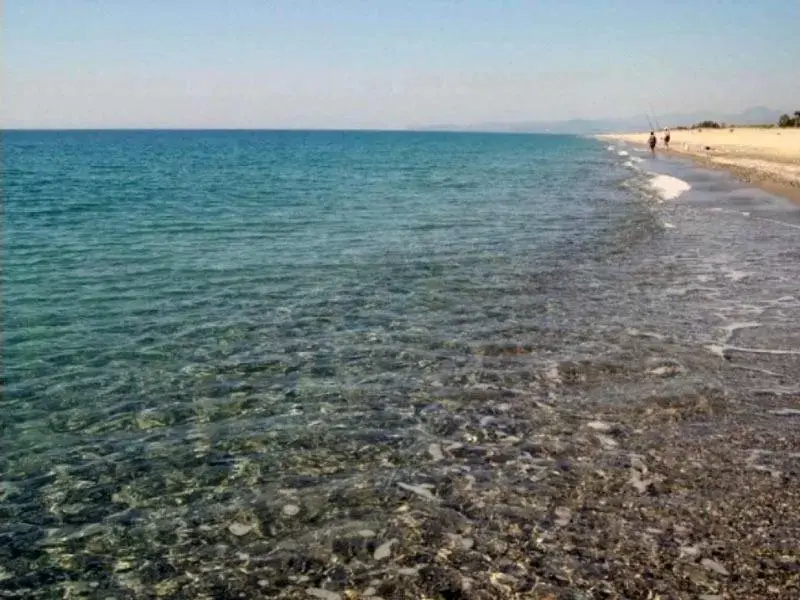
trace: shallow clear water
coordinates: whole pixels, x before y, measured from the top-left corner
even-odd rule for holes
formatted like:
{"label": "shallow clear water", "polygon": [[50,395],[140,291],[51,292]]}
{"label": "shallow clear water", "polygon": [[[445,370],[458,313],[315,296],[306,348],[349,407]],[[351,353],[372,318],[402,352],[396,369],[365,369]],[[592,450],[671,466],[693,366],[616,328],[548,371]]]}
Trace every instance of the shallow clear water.
{"label": "shallow clear water", "polygon": [[[323,132],[10,132],[4,135],[4,395],[0,426],[0,533],[14,548],[0,580],[9,590],[64,585],[78,574],[105,589],[145,593],[190,565],[234,571],[236,559],[207,553],[209,545],[246,537],[255,526],[258,540],[238,541],[240,552],[271,552],[289,540],[314,539],[347,523],[376,528],[395,505],[376,491],[420,477],[437,480],[429,445],[457,441],[462,421],[483,424],[487,415],[536,398],[569,401],[535,387],[568,371],[579,379],[602,374],[609,364],[627,373],[624,386],[617,381],[585,392],[593,402],[634,402],[654,386],[640,364],[643,357],[692,365],[667,384],[678,390],[717,382],[740,394],[751,388],[789,389],[797,385],[800,312],[797,211],[784,202],[683,164],[660,161],[631,162],[597,141],[564,136]],[[691,184],[691,190],[663,203],[652,185],[653,173],[669,174]],[[778,375],[738,380],[728,363],[745,363]],[[104,566],[95,577],[87,559]],[[497,485],[488,473],[477,485]]]}
{"label": "shallow clear water", "polygon": [[546,274],[555,281],[598,245],[598,238],[626,217],[625,199],[618,196],[608,159],[590,142],[572,138],[332,133],[150,133],[10,134],[6,141],[7,178],[5,291],[7,393],[28,421],[60,419],[81,431],[94,424],[109,429],[113,420],[124,430],[134,411],[184,409],[201,394],[224,399],[237,389],[276,386],[275,371],[295,366],[280,378],[286,387],[295,387],[306,377],[317,384],[341,385],[369,373],[403,381],[397,370],[414,361],[398,357],[403,349],[423,356],[443,344],[491,343],[520,321],[541,321],[530,308],[545,297],[530,293],[530,278]]}

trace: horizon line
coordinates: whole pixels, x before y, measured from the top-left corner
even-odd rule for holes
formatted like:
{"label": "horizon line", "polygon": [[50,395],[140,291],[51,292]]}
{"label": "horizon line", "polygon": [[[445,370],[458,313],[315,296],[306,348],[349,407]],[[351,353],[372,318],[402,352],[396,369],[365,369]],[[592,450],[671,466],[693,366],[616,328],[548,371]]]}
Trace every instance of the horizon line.
{"label": "horizon line", "polygon": [[576,134],[542,131],[502,131],[487,129],[470,129],[466,125],[463,129],[446,126],[420,126],[404,128],[346,128],[324,127],[208,127],[146,127],[0,127],[0,133],[15,132],[116,132],[124,131],[137,132],[153,132],[157,131],[172,132],[207,132],[212,131],[229,132],[351,132],[402,133],[487,133],[509,135],[530,135],[534,134],[549,135],[581,135]]}

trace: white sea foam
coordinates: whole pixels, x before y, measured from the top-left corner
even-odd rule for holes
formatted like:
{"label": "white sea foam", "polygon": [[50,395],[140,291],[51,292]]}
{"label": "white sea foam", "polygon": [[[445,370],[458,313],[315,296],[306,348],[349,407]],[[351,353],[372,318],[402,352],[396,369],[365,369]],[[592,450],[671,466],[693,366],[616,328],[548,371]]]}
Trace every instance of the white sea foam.
{"label": "white sea foam", "polygon": [[663,222],[663,227],[666,229],[674,229],[675,227],[675,225],[671,223],[667,222]]}
{"label": "white sea foam", "polygon": [[796,350],[761,348],[752,348],[733,346],[726,346],[723,348],[744,353],[779,355],[796,356],[800,356],[800,351]]}
{"label": "white sea foam", "polygon": [[723,269],[724,276],[734,282],[738,282],[743,280],[751,275],[751,273],[743,271],[739,271],[734,269]]}
{"label": "white sea foam", "polygon": [[685,192],[691,189],[691,185],[682,180],[672,176],[660,174],[654,176],[650,181],[651,187],[655,189],[663,200],[672,200],[677,198]]}
{"label": "white sea foam", "polygon": [[624,150],[620,150],[618,153],[619,156],[629,156],[629,154],[628,152]]}
{"label": "white sea foam", "polygon": [[734,322],[736,323],[731,323],[722,327],[722,329],[725,333],[725,337],[723,343],[726,344],[730,342],[734,335],[736,331],[742,329],[760,327],[762,323],[756,322]]}
{"label": "white sea foam", "polygon": [[640,163],[644,162],[642,158],[634,156],[627,155],[628,159],[623,164],[628,167],[638,169],[640,164]]}
{"label": "white sea foam", "polygon": [[610,145],[606,147],[608,151],[614,151],[616,146]]}

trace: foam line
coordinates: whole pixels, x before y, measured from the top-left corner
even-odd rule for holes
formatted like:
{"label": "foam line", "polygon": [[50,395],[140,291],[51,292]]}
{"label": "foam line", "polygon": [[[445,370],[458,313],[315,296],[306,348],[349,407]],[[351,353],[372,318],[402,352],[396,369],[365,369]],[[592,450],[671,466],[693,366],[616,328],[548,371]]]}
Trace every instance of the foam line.
{"label": "foam line", "polygon": [[672,200],[677,198],[684,193],[691,189],[691,185],[685,181],[675,177],[667,175],[660,174],[654,176],[650,181],[650,185],[659,195],[664,200]]}

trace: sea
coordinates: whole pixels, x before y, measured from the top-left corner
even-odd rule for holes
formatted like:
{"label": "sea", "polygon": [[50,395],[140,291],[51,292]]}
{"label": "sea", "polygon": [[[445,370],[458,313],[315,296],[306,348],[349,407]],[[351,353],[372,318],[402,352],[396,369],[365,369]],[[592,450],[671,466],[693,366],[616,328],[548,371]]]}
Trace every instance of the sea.
{"label": "sea", "polygon": [[[678,392],[716,385],[735,399],[759,390],[779,396],[800,389],[800,210],[788,201],[738,182],[724,172],[705,170],[631,146],[577,136],[508,134],[322,131],[8,131],[3,133],[3,391],[0,415],[0,595],[7,597],[245,597],[274,597],[289,585],[306,586],[311,597],[335,599],[344,588],[325,567],[350,551],[335,536],[378,537],[364,561],[385,559],[404,543],[402,516],[447,498],[446,473],[469,479],[474,494],[490,497],[499,484],[487,457],[468,450],[498,436],[526,437],[516,430],[492,430],[492,422],[517,410],[569,411],[577,400],[567,383],[591,380],[578,394],[591,405],[646,403],[656,385]],[[317,542],[330,554],[298,557]],[[276,568],[255,559],[278,556],[284,561]],[[323,575],[308,575],[315,559]],[[391,520],[392,539],[380,537]]]}

